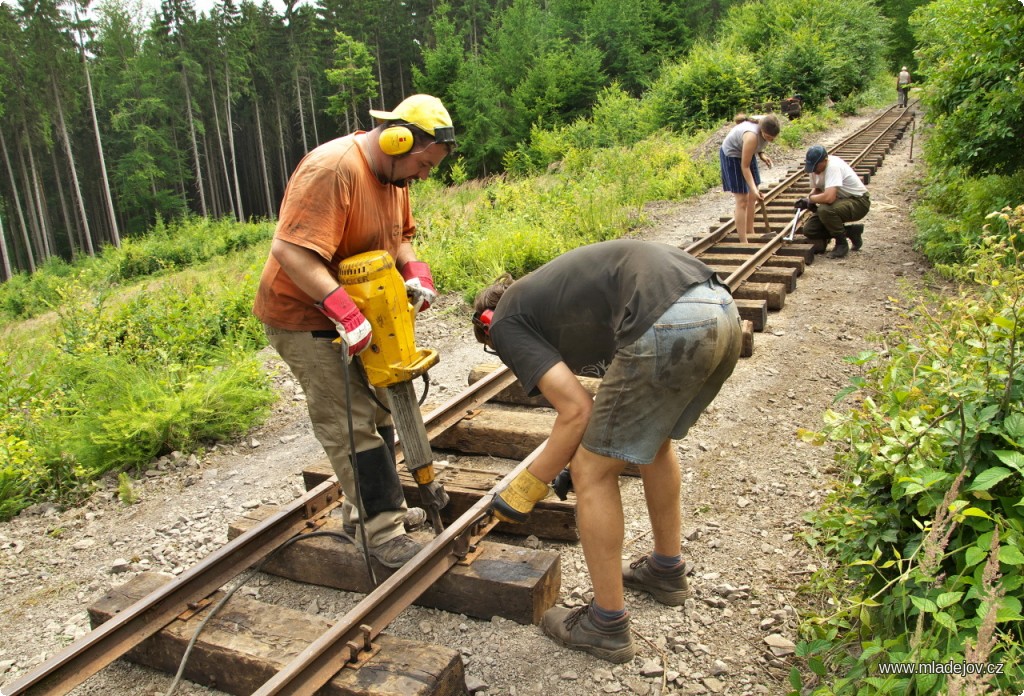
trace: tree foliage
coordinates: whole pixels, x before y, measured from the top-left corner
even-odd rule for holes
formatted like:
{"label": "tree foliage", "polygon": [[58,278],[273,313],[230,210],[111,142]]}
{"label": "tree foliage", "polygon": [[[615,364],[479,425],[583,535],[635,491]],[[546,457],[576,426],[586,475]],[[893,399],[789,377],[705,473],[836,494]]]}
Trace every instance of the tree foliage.
{"label": "tree foliage", "polygon": [[[54,256],[69,259],[141,233],[156,222],[190,214],[273,219],[291,171],[308,150],[345,132],[372,126],[368,109],[392,107],[414,91],[436,94],[452,112],[460,147],[441,172],[454,168],[462,178],[501,172],[508,154],[543,130],[572,128],[591,117],[602,91],[615,84],[644,114],[643,132],[652,127],[698,128],[794,90],[819,98],[838,96],[865,83],[874,66],[876,28],[885,24],[868,0],[797,0],[797,10],[774,0],[749,8],[738,0],[468,0],[386,0],[371,7],[335,0],[287,4],[283,12],[255,0],[218,0],[209,11],[198,13],[192,0],[161,0],[158,11],[146,14],[139,0],[103,0],[89,13],[83,0],[21,0],[0,5],[0,147],[6,154],[0,172],[0,198],[7,252],[14,268],[31,270]],[[85,76],[91,76],[98,126],[93,123]]]}
{"label": "tree foliage", "polygon": [[767,0],[736,6],[723,20],[721,33],[724,44],[756,54],[766,80],[766,90],[776,98],[799,92],[809,104],[819,104],[827,97],[837,100],[865,88],[884,66],[886,37],[891,25],[871,0],[851,0],[843,2],[814,0]]}
{"label": "tree foliage", "polygon": [[1024,151],[1019,136],[1024,130],[1024,13],[1016,0],[937,0],[915,12],[911,20],[920,45],[918,53],[920,71],[927,77],[928,87],[923,96],[930,121],[936,125],[927,150],[933,162],[943,167],[961,169],[968,175],[1007,174],[1024,169]]}
{"label": "tree foliage", "polygon": [[[1024,272],[1020,250],[1012,244],[1024,225],[1023,206],[990,216],[1011,234],[989,235],[968,256],[967,263],[950,271],[963,285],[951,298],[929,298],[903,313],[907,325],[885,337],[885,353],[867,352],[852,360],[865,370],[839,397],[857,397],[845,413],[828,412],[824,434],[803,433],[809,441],[833,440],[845,475],[822,509],[808,516],[815,525],[808,538],[841,561],[836,576],[824,580],[841,599],[834,613],[807,626],[813,640],[798,646],[798,654],[817,661],[823,677],[827,665],[838,672],[828,688],[814,693],[879,695],[897,693],[1011,693],[1019,688],[1024,630],[1021,595],[1024,584],[1024,515],[1021,504],[1024,499],[1024,364],[1020,355],[1024,330]],[[1004,671],[985,680],[966,678],[973,690],[933,672],[884,677],[877,667],[881,663],[1002,663]],[[994,690],[977,689],[986,680]]]}

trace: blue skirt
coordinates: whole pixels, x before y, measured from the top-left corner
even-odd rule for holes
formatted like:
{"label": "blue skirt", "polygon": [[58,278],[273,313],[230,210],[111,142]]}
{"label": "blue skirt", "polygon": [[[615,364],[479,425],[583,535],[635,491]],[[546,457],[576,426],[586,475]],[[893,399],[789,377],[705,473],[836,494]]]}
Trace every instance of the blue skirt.
{"label": "blue skirt", "polygon": [[[727,157],[720,148],[719,154],[722,183],[724,191],[740,194],[745,194],[749,192],[748,187],[742,173],[742,169],[739,157]],[[760,179],[756,154],[751,159],[750,168],[755,184],[760,185]]]}

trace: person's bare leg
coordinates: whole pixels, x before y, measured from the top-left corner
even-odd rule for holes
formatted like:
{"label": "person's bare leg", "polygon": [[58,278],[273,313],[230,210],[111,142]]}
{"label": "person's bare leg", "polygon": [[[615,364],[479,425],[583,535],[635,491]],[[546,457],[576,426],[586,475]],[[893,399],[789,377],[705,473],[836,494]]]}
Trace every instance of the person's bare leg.
{"label": "person's bare leg", "polygon": [[621,568],[621,560],[624,532],[624,520],[619,485],[619,476],[626,465],[621,460],[600,456],[580,447],[573,458],[571,466],[573,485],[577,497],[576,514],[581,543],[594,591],[594,600],[603,610],[616,611],[625,609]]}
{"label": "person's bare leg", "polygon": [[735,200],[734,219],[740,243],[747,243],[748,194],[734,193]]}
{"label": "person's bare leg", "polygon": [[681,481],[679,465],[671,440],[666,440],[650,464],[639,467],[654,540],[654,550],[659,554],[670,557],[681,554],[681,520],[680,503]]}
{"label": "person's bare leg", "polygon": [[748,238],[753,235],[758,203],[757,195],[753,192],[747,193],[747,202],[746,211],[744,241]]}

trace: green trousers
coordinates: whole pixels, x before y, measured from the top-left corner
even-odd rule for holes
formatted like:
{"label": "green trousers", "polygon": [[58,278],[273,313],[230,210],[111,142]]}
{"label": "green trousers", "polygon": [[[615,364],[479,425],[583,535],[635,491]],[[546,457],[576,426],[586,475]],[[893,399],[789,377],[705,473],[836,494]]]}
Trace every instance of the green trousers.
{"label": "green trousers", "polygon": [[838,199],[833,204],[818,204],[817,209],[803,225],[803,234],[810,239],[825,239],[845,237],[844,224],[859,220],[866,216],[870,208],[870,197],[866,194],[858,197]]}

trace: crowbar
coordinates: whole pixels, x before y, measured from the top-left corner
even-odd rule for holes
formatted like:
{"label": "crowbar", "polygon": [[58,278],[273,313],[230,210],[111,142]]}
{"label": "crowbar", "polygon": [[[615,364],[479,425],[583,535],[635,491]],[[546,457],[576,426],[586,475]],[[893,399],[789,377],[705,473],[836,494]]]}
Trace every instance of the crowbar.
{"label": "crowbar", "polygon": [[784,238],[786,242],[787,241],[793,241],[797,223],[803,211],[801,209],[797,209],[791,222],[789,231],[788,235]]}

